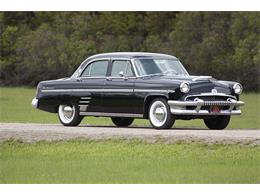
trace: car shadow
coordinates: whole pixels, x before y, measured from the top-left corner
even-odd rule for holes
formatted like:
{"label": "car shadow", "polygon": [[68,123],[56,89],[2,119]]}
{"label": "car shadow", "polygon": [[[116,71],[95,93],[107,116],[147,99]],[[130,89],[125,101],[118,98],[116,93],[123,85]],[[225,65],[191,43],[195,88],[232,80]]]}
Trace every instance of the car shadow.
{"label": "car shadow", "polygon": [[151,127],[147,126],[136,126],[122,127],[118,127],[111,125],[100,125],[84,124],[80,124],[79,127],[94,127],[107,128],[111,128],[118,129],[116,128],[131,129],[147,129],[156,131],[160,131],[175,130],[184,130],[182,131],[189,130],[200,130],[204,131],[205,130],[209,130],[205,128],[206,129],[200,128],[189,128],[191,127],[183,128],[185,127],[177,128],[179,127],[174,127],[170,129],[155,129]]}

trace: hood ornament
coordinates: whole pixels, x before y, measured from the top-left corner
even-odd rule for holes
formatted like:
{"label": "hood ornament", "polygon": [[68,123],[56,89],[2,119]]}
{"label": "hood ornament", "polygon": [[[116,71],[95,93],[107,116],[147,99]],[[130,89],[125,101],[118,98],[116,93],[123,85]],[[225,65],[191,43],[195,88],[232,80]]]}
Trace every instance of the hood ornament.
{"label": "hood ornament", "polygon": [[210,91],[214,94],[217,94],[217,89],[213,89]]}

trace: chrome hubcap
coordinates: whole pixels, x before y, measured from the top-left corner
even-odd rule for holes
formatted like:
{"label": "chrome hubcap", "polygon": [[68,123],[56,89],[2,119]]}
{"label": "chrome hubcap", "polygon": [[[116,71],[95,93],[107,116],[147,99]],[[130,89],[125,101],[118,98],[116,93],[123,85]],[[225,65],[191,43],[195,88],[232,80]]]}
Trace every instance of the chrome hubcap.
{"label": "chrome hubcap", "polygon": [[65,106],[63,109],[64,116],[68,119],[71,119],[73,115],[73,111],[72,107],[69,106]]}
{"label": "chrome hubcap", "polygon": [[166,114],[163,108],[164,107],[159,107],[155,109],[154,115],[156,118],[158,120],[162,122],[164,119]]}
{"label": "chrome hubcap", "polygon": [[166,106],[162,103],[164,102],[158,101],[157,101],[152,104],[149,112],[149,116],[151,121],[153,125],[158,127],[162,126],[166,122],[167,116],[167,111]]}
{"label": "chrome hubcap", "polygon": [[65,123],[70,123],[73,119],[75,115],[75,108],[74,106],[66,105],[60,105],[58,111],[58,113],[62,122]]}

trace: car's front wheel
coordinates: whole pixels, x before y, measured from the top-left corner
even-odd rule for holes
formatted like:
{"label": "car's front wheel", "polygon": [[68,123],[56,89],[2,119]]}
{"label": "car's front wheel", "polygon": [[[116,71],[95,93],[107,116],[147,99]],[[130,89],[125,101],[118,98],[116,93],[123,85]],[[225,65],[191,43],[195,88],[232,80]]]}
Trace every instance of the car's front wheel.
{"label": "car's front wheel", "polygon": [[131,125],[134,119],[135,118],[120,117],[111,117],[112,122],[117,126],[120,127],[127,127]]}
{"label": "car's front wheel", "polygon": [[210,129],[216,129],[214,130],[218,129],[220,130],[226,128],[228,125],[230,120],[230,116],[216,116],[215,118],[211,118],[205,119],[204,120],[205,125]]}
{"label": "car's front wheel", "polygon": [[58,110],[58,114],[60,122],[65,126],[76,126],[80,123],[83,118],[84,117],[79,115],[79,110],[78,106],[74,105],[59,105]]}
{"label": "car's front wheel", "polygon": [[158,98],[154,100],[153,100],[149,108],[149,119],[152,126],[157,129],[168,129],[172,127],[175,121],[174,117],[171,113],[170,108],[166,100],[162,98]]}

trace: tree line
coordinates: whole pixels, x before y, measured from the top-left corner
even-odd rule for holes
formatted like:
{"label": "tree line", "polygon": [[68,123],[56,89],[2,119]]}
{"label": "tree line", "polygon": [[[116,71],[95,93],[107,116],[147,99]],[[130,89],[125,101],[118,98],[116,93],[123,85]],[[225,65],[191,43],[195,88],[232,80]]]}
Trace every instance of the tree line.
{"label": "tree line", "polygon": [[0,86],[36,86],[39,81],[59,78],[71,75],[81,62],[90,55],[104,52],[127,51],[141,51],[167,53],[178,57],[191,75],[211,75],[218,79],[239,81],[247,91],[259,91],[260,65],[260,12],[254,12],[0,12],[0,46],[1,51],[0,62]]}

